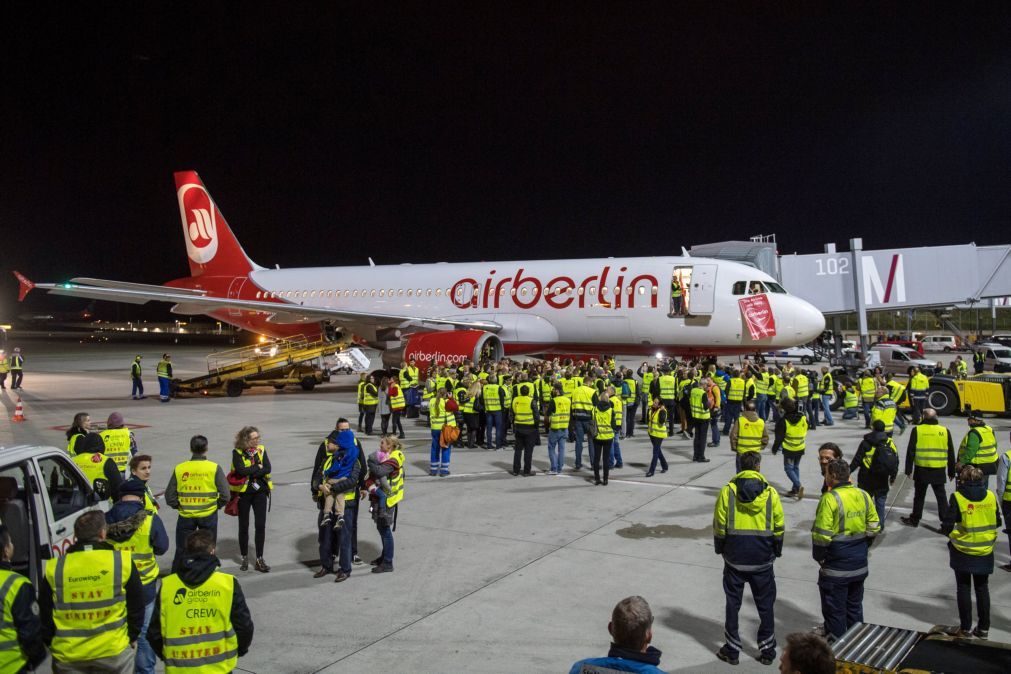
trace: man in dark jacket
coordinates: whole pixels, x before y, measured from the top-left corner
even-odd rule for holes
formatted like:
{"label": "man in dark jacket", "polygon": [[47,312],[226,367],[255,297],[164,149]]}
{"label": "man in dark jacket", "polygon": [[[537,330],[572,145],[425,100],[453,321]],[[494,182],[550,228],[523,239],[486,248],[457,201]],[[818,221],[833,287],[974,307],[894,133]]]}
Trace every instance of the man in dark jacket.
{"label": "man in dark jacket", "polygon": [[782,554],[785,519],[779,496],[760,473],[761,457],[760,452],[747,452],[740,457],[741,471],[721,491],[716,503],[713,520],[715,553],[723,556],[725,563],[723,581],[726,600],[725,644],[716,655],[719,659],[734,665],[739,663],[739,653],[743,649],[738,629],[738,616],[743,598],[744,584],[750,585],[760,618],[758,641],[761,663],[770,666],[776,659],[776,648],[774,610],[776,586],[772,563]]}
{"label": "man in dark jacket", "polygon": [[[898,471],[898,453],[893,441],[885,431],[885,426],[882,420],[878,419],[872,422],[872,431],[864,436],[850,464],[851,473],[859,469],[857,477],[857,486],[871,495],[879,521],[880,530],[884,530],[885,520],[885,508],[890,487],[895,481]],[[884,461],[882,457],[876,456],[877,452],[891,452],[895,455],[890,461]],[[885,470],[885,465],[894,466]]]}
{"label": "man in dark jacket", "polygon": [[782,449],[784,457],[784,471],[791,482],[791,489],[784,495],[792,497],[799,501],[803,498],[804,489],[800,479],[799,464],[804,454],[806,447],[806,438],[808,427],[807,418],[798,408],[796,404],[792,399],[787,398],[782,401],[782,413],[776,422],[772,449],[772,453],[776,454]]}
{"label": "man in dark jacket", "polygon": [[912,428],[907,449],[904,472],[907,477],[912,477],[914,481],[914,495],[912,513],[899,519],[906,526],[917,527],[922,516],[928,485],[932,488],[937,503],[939,520],[944,521],[947,507],[946,481],[955,477],[955,459],[952,439],[949,430],[938,423],[937,412],[931,408],[924,409],[921,424]]}
{"label": "man in dark jacket", "polygon": [[[334,572],[334,557],[339,558],[340,567],[335,582],[343,582],[350,576],[352,563],[361,563],[356,551],[358,536],[356,532],[358,525],[358,497],[364,484],[361,479],[364,460],[361,443],[355,438],[349,422],[342,418],[337,421],[338,429],[333,430],[321,446],[322,454],[317,453],[309,486],[319,511],[316,521],[318,532],[316,539],[319,544],[319,570],[311,577],[320,578]],[[345,450],[341,447],[343,434],[350,435],[357,455],[350,475],[330,487],[334,493],[343,493],[354,490],[356,494],[355,498],[346,498],[344,504],[344,525],[339,530],[339,534],[335,536],[333,526],[324,523],[323,498],[321,493],[324,477],[324,469],[328,460],[339,461]]]}
{"label": "man in dark jacket", "polygon": [[[156,559],[146,559],[141,555],[152,554],[156,556],[165,554],[169,547],[169,539],[165,528],[159,516],[146,510],[144,500],[147,486],[138,478],[130,478],[119,487],[120,499],[105,516],[108,526],[107,538],[118,549],[130,549],[134,555],[135,564],[141,573],[145,606],[144,624],[137,642],[136,673],[141,674],[154,674],[156,662],[154,652],[146,638],[146,633],[152,617],[157,590],[158,566]],[[137,540],[138,533],[145,525],[149,516],[151,523],[146,542]]]}
{"label": "man in dark jacket", "polygon": [[[351,544],[351,563],[358,566],[363,563],[358,554],[358,508],[354,507],[351,511],[345,510],[345,522],[350,522],[354,525],[349,532],[345,527],[341,529],[339,535],[331,535],[329,544],[331,551],[329,565],[324,565],[332,570],[334,561],[338,553],[340,540],[346,534],[350,536]],[[310,495],[315,501],[319,495],[319,486],[322,479],[322,468],[327,456],[327,441],[323,440],[318,447],[313,466],[313,470],[310,481]],[[357,449],[358,488],[359,492],[364,488],[366,479],[368,475],[366,459],[360,440],[355,438]],[[349,421],[341,416],[336,422],[335,431],[351,430],[351,426]],[[323,532],[319,532],[319,540],[321,561],[324,556],[324,549]],[[323,499],[317,500],[317,506],[320,511],[319,522],[323,516],[322,509]],[[315,577],[320,577],[324,574]]]}
{"label": "man in dark jacket", "polygon": [[3,670],[19,673],[32,671],[46,659],[46,651],[42,636],[39,612],[34,590],[30,582],[12,569],[11,563],[14,553],[14,545],[6,526],[0,524],[0,587],[3,591],[0,595],[0,602],[10,605],[11,624],[7,626],[16,632],[16,643],[8,644],[0,655],[0,662],[11,668]]}
{"label": "man in dark jacket", "polygon": [[[187,539],[185,553],[177,575],[184,585],[191,590],[201,587],[216,571],[220,564],[216,551],[213,534],[209,530],[203,529],[191,533]],[[238,580],[234,579],[232,589],[230,622],[237,641],[237,655],[240,657],[246,654],[252,642],[254,630],[253,621]],[[161,617],[161,597],[157,596],[152,619],[148,632],[148,639],[158,656],[165,660],[165,629]],[[172,634],[185,634],[180,628],[174,628]]]}

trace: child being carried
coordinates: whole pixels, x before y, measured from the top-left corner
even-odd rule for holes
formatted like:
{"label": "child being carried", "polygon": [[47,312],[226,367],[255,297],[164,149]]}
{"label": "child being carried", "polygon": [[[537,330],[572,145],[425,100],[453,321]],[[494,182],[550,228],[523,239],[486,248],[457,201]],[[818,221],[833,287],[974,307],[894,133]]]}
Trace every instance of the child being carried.
{"label": "child being carried", "polygon": [[323,480],[320,488],[324,497],[322,526],[333,524],[333,528],[338,529],[344,526],[345,493],[356,488],[353,474],[358,455],[358,449],[353,432],[349,430],[333,431],[327,438],[327,443],[336,445],[336,449],[324,465]]}
{"label": "child being carried", "polygon": [[378,450],[369,455],[367,460],[370,478],[366,481],[366,486],[371,496],[375,498],[377,505],[373,514],[376,519],[387,517],[387,498],[393,494],[390,479],[398,476],[400,469],[398,462],[389,456],[393,451],[401,448],[401,444],[395,436],[389,435],[382,439]]}

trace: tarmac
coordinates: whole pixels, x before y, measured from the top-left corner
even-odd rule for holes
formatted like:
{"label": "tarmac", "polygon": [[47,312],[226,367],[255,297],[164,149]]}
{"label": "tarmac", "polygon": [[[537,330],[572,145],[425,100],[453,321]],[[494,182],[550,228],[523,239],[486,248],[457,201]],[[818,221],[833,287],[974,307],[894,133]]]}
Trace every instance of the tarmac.
{"label": "tarmac", "polygon": [[[209,397],[158,402],[154,367],[163,349],[172,352],[177,377],[200,374],[208,348],[38,342],[23,344],[26,365],[23,398],[27,422],[11,424],[16,397],[8,390],[0,397],[7,411],[0,423],[0,445],[35,444],[65,447],[64,431],[77,411],[88,411],[96,422],[117,410],[135,430],[141,452],[154,455],[153,490],[163,491],[175,463],[188,458],[188,439],[197,432],[210,438],[211,458],[227,466],[235,432],[247,423],[259,427],[272,461],[275,490],[267,524],[266,557],[271,573],[238,572],[237,520],[220,515],[218,551],[225,572],[237,574],[257,625],[253,645],[236,670],[261,674],[364,671],[423,672],[567,672],[574,660],[607,654],[609,613],[618,600],[637,593],[649,601],[655,616],[653,644],[663,651],[660,667],[669,672],[772,672],[756,660],[757,615],[749,595],[741,611],[741,634],[746,647],[737,668],[718,661],[713,654],[723,642],[722,560],[713,552],[711,521],[717,491],[735,474],[727,437],[707,453],[712,463],[691,463],[691,440],[671,438],[664,443],[671,470],[644,478],[651,452],[644,428],[621,443],[626,467],[612,472],[609,486],[593,486],[589,470],[573,471],[574,447],[567,446],[565,475],[549,477],[545,438],[535,452],[535,477],[511,477],[512,451],[452,450],[451,477],[428,477],[430,434],[418,421],[406,421],[408,468],[406,491],[396,533],[395,573],[373,575],[368,565],[355,566],[347,582],[311,578],[318,565],[316,509],[307,489],[315,448],[340,415],[357,421],[355,396],[349,385],[326,384],[313,391],[254,389],[237,398]],[[914,530],[897,521],[912,505],[912,484],[901,476],[890,496],[886,532],[872,550],[864,604],[865,621],[918,630],[957,622],[954,575],[949,568],[946,539],[936,531],[935,506],[929,493],[923,525]],[[822,480],[814,451],[821,442],[835,441],[851,458],[864,432],[862,420],[842,422],[836,414],[836,426],[811,432],[801,472],[808,495],[800,502],[784,498],[787,529],[784,554],[777,562],[776,633],[781,647],[790,631],[806,631],[822,622],[810,533]],[[991,580],[992,617],[991,640],[1011,642],[1011,576],[998,568]],[[368,561],[379,554],[380,541],[367,512],[360,515],[359,556]],[[146,400],[131,401],[129,367],[138,347],[144,355]],[[764,474],[781,492],[789,489],[780,458],[765,454]],[[957,443],[967,430],[964,417],[944,418]],[[993,419],[1002,451],[1007,449],[1008,419]],[[1008,540],[1002,532],[997,547],[997,565],[1008,562]],[[176,512],[163,506],[160,513],[172,537]],[[376,436],[361,438],[368,453],[378,447]],[[160,560],[163,570],[170,566],[172,550]],[[906,438],[896,437],[903,460]]]}

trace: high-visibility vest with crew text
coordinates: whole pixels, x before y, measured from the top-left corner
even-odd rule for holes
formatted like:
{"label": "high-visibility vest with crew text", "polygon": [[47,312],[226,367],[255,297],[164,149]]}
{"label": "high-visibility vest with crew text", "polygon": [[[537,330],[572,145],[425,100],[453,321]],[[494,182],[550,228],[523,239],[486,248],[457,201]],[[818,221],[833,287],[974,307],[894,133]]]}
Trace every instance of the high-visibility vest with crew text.
{"label": "high-visibility vest with crew text", "polygon": [[105,456],[113,460],[120,472],[124,472],[129,464],[131,456],[130,449],[130,430],[127,428],[118,428],[116,429],[106,429],[100,433],[105,445]]}
{"label": "high-visibility vest with crew text", "polygon": [[204,674],[226,674],[235,670],[238,658],[238,643],[231,619],[231,611],[234,592],[235,577],[215,570],[199,587],[189,587],[175,573],[163,579],[160,591],[159,616],[163,638],[163,655],[167,674],[195,673]]}
{"label": "high-visibility vest with crew text", "polygon": [[115,549],[129,551],[140,576],[142,583],[146,585],[153,583],[158,579],[159,569],[150,538],[153,521],[153,515],[148,513],[143,522],[128,540],[121,542],[109,541]]}

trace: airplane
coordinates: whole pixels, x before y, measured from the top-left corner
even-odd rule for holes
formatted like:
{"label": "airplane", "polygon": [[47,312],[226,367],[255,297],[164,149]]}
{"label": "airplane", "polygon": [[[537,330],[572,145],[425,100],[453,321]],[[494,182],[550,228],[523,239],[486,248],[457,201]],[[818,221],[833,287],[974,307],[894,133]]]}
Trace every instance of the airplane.
{"label": "airplane", "polygon": [[[17,271],[20,300],[35,287],[53,294],[129,303],[170,302],[173,314],[204,315],[249,331],[279,339],[301,335],[314,339],[347,335],[383,351],[383,362],[390,367],[412,358],[422,370],[434,363],[476,362],[484,353],[498,359],[506,356],[587,353],[695,356],[749,354],[804,344],[818,337],[826,326],[822,313],[809,303],[788,293],[773,278],[752,267],[725,260],[674,256],[385,265],[353,266],[280,269],[262,268],[248,257],[195,170],[174,173],[190,275],[158,285],[82,277],[63,283],[33,283]],[[676,278],[683,290],[678,304],[672,298],[671,285]],[[757,301],[757,325],[750,306]]]}

